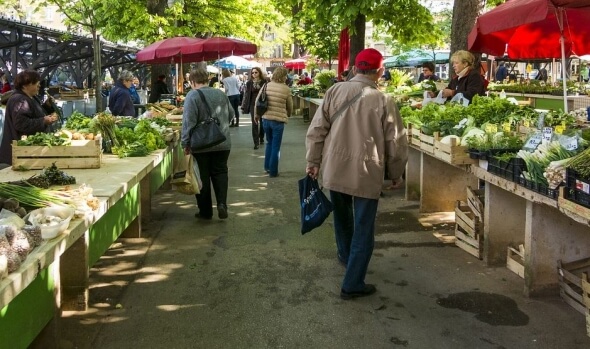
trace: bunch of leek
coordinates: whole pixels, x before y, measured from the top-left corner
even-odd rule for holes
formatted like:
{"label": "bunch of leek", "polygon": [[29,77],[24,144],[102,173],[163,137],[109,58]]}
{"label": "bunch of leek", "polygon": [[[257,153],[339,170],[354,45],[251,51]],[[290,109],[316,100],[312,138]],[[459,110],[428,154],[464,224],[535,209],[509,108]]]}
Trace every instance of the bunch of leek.
{"label": "bunch of leek", "polygon": [[536,149],[534,152],[528,152],[524,150],[520,150],[517,154],[517,156],[523,159],[527,166],[527,170],[522,173],[527,180],[546,185],[547,187],[548,183],[545,171],[551,162],[556,161],[565,160],[575,155],[575,151],[569,151],[562,147],[558,141],[546,142],[548,141],[543,141]]}

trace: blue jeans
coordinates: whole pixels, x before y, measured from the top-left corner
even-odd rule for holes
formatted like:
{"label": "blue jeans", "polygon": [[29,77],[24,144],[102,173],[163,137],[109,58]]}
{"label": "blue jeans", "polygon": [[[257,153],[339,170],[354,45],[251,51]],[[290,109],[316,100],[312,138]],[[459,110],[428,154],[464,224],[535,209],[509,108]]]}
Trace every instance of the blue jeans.
{"label": "blue jeans", "polygon": [[371,199],[356,197],[346,194],[334,191],[330,191],[330,195],[334,208],[333,214],[334,220],[335,237],[339,256],[347,265],[345,274],[341,289],[346,292],[355,292],[363,290],[365,286],[365,278],[374,247],[374,238],[375,222],[377,211],[378,199]]}
{"label": "blue jeans", "polygon": [[264,169],[269,172],[269,176],[274,177],[278,176],[278,168],[280,156],[280,150],[285,123],[271,120],[262,119],[262,124],[267,141],[265,152]]}

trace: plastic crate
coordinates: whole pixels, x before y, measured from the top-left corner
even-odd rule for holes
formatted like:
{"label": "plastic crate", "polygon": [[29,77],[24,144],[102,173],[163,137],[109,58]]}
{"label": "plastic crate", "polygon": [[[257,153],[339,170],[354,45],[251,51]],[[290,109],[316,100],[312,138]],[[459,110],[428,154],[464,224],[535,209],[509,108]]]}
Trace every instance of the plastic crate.
{"label": "plastic crate", "polygon": [[517,183],[519,183],[521,176],[522,172],[526,170],[526,164],[523,159],[514,157],[507,161],[491,156],[488,160],[488,172],[495,174],[501,177]]}
{"label": "plastic crate", "polygon": [[590,194],[590,179],[584,178],[578,174],[575,170],[568,168],[566,170],[566,187],[569,189],[575,189],[581,192],[586,194]]}
{"label": "plastic crate", "polygon": [[590,208],[590,194],[588,194],[582,191],[575,188],[566,187],[564,191],[564,198],[582,206],[589,208]]}
{"label": "plastic crate", "polygon": [[559,192],[559,188],[552,189],[545,185],[528,180],[520,176],[518,183],[522,186],[528,189],[553,199],[557,199]]}

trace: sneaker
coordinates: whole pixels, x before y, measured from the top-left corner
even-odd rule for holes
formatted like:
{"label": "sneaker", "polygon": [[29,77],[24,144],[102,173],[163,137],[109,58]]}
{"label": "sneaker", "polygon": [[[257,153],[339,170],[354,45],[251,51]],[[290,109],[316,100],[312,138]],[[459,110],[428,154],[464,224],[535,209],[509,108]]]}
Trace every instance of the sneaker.
{"label": "sneaker", "polygon": [[259,145],[254,145],[254,150],[255,150],[259,149]]}
{"label": "sneaker", "polygon": [[219,219],[224,219],[228,218],[227,206],[224,204],[219,204],[217,205],[218,215]]}
{"label": "sneaker", "polygon": [[370,284],[366,284],[362,290],[354,292],[346,292],[343,290],[341,290],[340,297],[344,300],[348,300],[356,298],[368,296],[373,294],[376,292],[376,288],[374,285]]}

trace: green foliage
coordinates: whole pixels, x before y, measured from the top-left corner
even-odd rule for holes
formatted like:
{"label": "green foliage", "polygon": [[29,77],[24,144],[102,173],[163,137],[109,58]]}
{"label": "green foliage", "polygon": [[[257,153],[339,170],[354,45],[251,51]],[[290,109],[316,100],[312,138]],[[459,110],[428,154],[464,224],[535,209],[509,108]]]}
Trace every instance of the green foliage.
{"label": "green foliage", "polygon": [[413,76],[410,74],[398,69],[391,69],[390,72],[391,76],[391,80],[389,82],[388,86],[399,87],[405,85],[407,85],[409,81],[411,83],[413,80]]}
{"label": "green foliage", "polygon": [[316,74],[314,79],[314,83],[318,86],[319,90],[324,92],[333,85],[336,77],[336,72],[332,70],[325,70]]}

